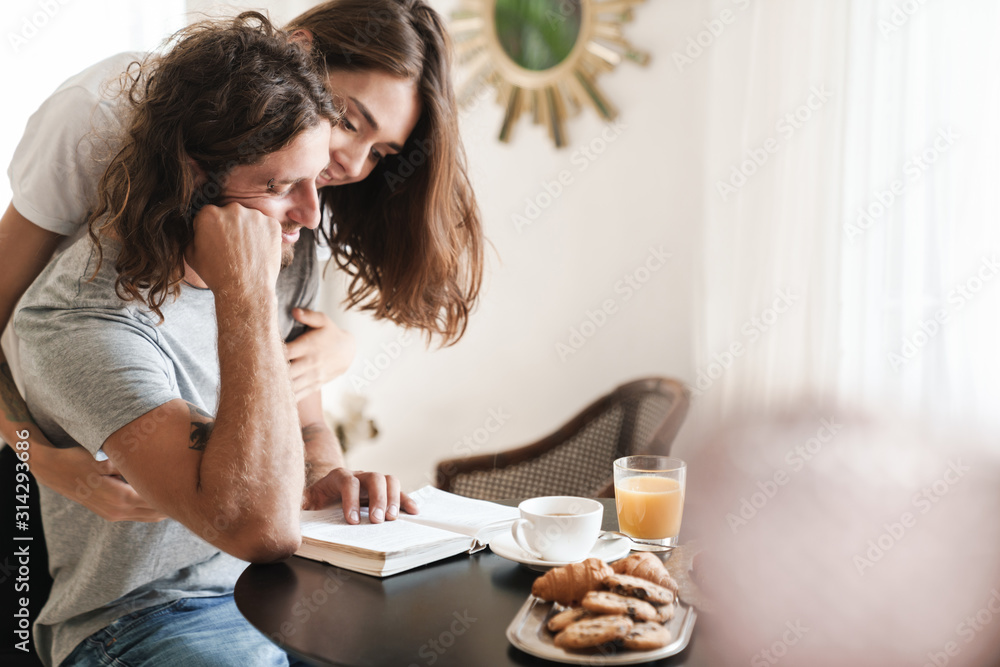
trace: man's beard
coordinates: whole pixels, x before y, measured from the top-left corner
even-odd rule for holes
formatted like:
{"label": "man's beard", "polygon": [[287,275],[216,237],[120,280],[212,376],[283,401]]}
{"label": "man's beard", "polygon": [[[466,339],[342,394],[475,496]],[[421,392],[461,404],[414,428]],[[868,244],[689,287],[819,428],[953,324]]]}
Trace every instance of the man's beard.
{"label": "man's beard", "polygon": [[281,268],[283,269],[291,265],[293,261],[295,252],[295,244],[290,244],[282,243],[281,252]]}

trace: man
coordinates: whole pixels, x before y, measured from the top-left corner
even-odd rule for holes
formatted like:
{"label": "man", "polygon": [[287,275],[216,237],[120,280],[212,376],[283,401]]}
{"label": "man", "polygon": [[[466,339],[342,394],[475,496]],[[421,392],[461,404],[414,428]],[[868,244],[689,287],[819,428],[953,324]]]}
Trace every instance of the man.
{"label": "man", "polygon": [[46,664],[287,664],[287,658],[243,620],[232,601],[231,588],[246,562],[267,562],[289,557],[299,545],[298,515],[305,491],[311,505],[343,498],[348,521],[358,522],[362,489],[368,493],[373,522],[415,509],[393,477],[347,471],[338,445],[323,421],[318,392],[296,404],[282,347],[275,292],[280,265],[291,262],[300,232],[317,228],[320,218],[315,179],[327,164],[333,103],[306,55],[260,16],[249,12],[225,28],[200,24],[188,30],[169,53],[145,65],[128,92],[132,108],[124,142],[101,181],[89,239],[79,240],[47,267],[25,296],[16,318],[28,406],[46,435],[57,447],[82,446],[96,456],[102,450],[143,497],[171,519],[158,523],[108,522],[58,494],[42,488],[42,508],[54,585],[35,627],[36,646]]}

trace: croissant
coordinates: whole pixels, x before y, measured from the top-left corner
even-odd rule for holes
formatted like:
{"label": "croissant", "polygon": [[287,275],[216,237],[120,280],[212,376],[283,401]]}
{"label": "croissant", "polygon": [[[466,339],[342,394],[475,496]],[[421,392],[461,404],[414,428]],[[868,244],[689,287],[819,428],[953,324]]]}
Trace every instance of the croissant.
{"label": "croissant", "polygon": [[603,580],[614,573],[612,569],[600,559],[590,558],[585,561],[554,568],[535,580],[531,590],[533,595],[544,600],[557,602],[565,606],[571,606],[578,605],[587,592],[601,589]]}
{"label": "croissant", "polygon": [[636,576],[669,589],[676,594],[678,590],[678,585],[670,575],[662,561],[651,553],[647,552],[634,553],[623,559],[614,562],[611,567],[615,573]]}

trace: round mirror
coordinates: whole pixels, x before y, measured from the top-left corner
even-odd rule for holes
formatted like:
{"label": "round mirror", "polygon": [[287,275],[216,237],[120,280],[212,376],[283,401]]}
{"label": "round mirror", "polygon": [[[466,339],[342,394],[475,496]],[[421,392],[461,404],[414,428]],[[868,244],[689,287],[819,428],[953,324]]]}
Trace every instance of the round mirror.
{"label": "round mirror", "polygon": [[454,13],[451,28],[457,60],[468,69],[468,75],[456,91],[459,103],[465,107],[480,99],[484,86],[495,87],[498,99],[505,109],[499,135],[500,141],[509,142],[512,129],[520,117],[530,117],[535,124],[544,124],[556,147],[567,146],[565,120],[588,106],[608,121],[615,119],[617,111],[595,80],[597,75],[614,69],[625,59],[645,66],[649,57],[647,53],[634,47],[624,36],[622,26],[633,19],[633,7],[647,0],[459,0],[460,9]]}
{"label": "round mirror", "polygon": [[558,65],[571,53],[580,33],[581,17],[581,0],[495,0],[495,22],[498,39],[504,51],[519,66],[532,71],[544,71]]}

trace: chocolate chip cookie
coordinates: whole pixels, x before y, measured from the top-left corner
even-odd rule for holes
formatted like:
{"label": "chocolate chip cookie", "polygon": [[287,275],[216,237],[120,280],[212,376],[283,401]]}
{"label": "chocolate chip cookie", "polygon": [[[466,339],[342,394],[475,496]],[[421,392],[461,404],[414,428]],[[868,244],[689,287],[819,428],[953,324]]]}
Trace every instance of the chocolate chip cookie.
{"label": "chocolate chip cookie", "polygon": [[556,646],[566,649],[580,649],[593,647],[625,638],[633,628],[633,621],[626,616],[617,615],[613,616],[601,616],[575,622],[567,627],[555,637],[554,642]]}
{"label": "chocolate chip cookie", "polygon": [[555,614],[548,621],[546,626],[549,631],[553,633],[557,633],[561,631],[571,624],[578,621],[591,616],[590,612],[582,607],[572,607]]}
{"label": "chocolate chip cookie", "polygon": [[602,583],[606,588],[615,593],[648,601],[654,604],[660,605],[672,603],[675,597],[672,591],[664,587],[634,576],[618,574],[614,574],[605,578]]}
{"label": "chocolate chip cookie", "polygon": [[626,615],[635,620],[642,621],[649,621],[657,618],[657,610],[649,603],[632,597],[628,597],[605,591],[593,591],[586,594],[582,601],[582,606],[595,614],[618,615]]}
{"label": "chocolate chip cookie", "polygon": [[657,606],[657,621],[664,624],[672,620],[675,615],[675,605],[672,604]]}
{"label": "chocolate chip cookie", "polygon": [[666,627],[656,622],[643,622],[634,625],[622,642],[624,647],[633,650],[651,650],[664,647],[671,642],[671,633]]}

